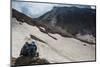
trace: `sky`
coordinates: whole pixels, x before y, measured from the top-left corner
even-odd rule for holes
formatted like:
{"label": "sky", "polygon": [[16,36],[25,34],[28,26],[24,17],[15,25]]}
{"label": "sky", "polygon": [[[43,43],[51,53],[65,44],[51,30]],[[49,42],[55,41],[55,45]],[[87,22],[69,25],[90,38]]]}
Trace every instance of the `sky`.
{"label": "sky", "polygon": [[12,8],[13,8],[29,16],[33,18],[36,18],[49,11],[53,8],[54,5],[48,4],[39,3],[35,3],[27,2],[29,3],[25,2],[14,2],[13,0],[12,4]]}
{"label": "sky", "polygon": [[[18,2],[13,0],[12,3],[12,8],[13,8],[19,11],[20,12],[21,12],[31,17],[32,18],[37,18],[47,12],[51,10],[53,10],[51,9],[55,6],[63,7],[62,6],[70,7],[75,6],[80,8],[84,8],[89,6],[75,5],[66,5],[52,4],[47,4],[45,3],[46,4],[42,3],[26,2]],[[95,9],[95,7],[93,6],[90,7],[93,9]]]}

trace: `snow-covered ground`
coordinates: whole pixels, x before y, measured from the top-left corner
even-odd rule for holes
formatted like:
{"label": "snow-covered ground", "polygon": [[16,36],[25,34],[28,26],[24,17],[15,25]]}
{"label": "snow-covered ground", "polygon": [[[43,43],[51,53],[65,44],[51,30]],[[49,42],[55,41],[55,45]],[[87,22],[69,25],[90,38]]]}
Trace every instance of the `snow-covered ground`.
{"label": "snow-covered ground", "polygon": [[87,34],[85,35],[77,34],[76,37],[81,39],[84,40],[88,41],[89,42],[96,43],[96,42],[95,39],[96,41],[95,37],[94,37],[91,35]]}
{"label": "snow-covered ground", "polygon": [[[33,35],[38,38],[46,42],[47,43],[43,43],[39,41],[37,41],[35,40],[36,43],[38,47],[38,51],[41,58],[45,58],[46,59],[51,63],[69,62],[80,61],[86,61],[95,60],[95,45],[93,45],[85,43],[82,42],[73,38],[71,38],[63,37],[58,34],[54,34],[48,33],[52,36],[58,39],[56,40],[54,39],[49,36],[47,36],[49,35],[42,32],[35,26],[28,25],[27,23],[18,24],[21,23],[14,18],[12,20],[12,49],[11,47],[12,51],[12,57],[18,57],[21,49],[24,44],[26,41],[31,42],[33,39],[30,38],[30,35]],[[86,44],[85,46],[83,45]]]}

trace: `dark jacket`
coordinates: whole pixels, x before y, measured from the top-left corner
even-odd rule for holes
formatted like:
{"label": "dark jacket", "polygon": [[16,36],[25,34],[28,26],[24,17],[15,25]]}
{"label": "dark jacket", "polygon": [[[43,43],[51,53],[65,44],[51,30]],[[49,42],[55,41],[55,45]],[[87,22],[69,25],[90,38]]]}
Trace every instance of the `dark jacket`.
{"label": "dark jacket", "polygon": [[36,55],[37,47],[35,43],[30,44],[26,43],[25,43],[22,49],[21,50],[20,56],[21,55],[26,56],[30,56],[34,57]]}

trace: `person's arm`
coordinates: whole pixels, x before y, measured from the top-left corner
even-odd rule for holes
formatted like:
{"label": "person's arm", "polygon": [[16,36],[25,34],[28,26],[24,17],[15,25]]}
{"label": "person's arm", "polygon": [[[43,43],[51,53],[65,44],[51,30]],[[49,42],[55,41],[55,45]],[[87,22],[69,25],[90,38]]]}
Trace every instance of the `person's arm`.
{"label": "person's arm", "polygon": [[21,48],[20,55],[20,57],[22,53],[23,54],[26,49],[26,44],[23,44],[25,45]]}
{"label": "person's arm", "polygon": [[34,48],[35,46],[35,51],[37,51],[37,46],[35,44]]}

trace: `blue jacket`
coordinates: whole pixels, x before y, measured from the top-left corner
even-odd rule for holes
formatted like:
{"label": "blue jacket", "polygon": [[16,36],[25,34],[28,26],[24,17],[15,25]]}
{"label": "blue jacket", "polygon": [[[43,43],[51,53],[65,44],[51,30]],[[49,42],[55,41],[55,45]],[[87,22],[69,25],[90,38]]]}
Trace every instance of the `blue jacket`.
{"label": "blue jacket", "polygon": [[37,47],[35,43],[31,43],[33,44],[24,44],[23,49],[22,47],[20,55],[27,56],[33,56],[34,57],[35,56],[37,51]]}

